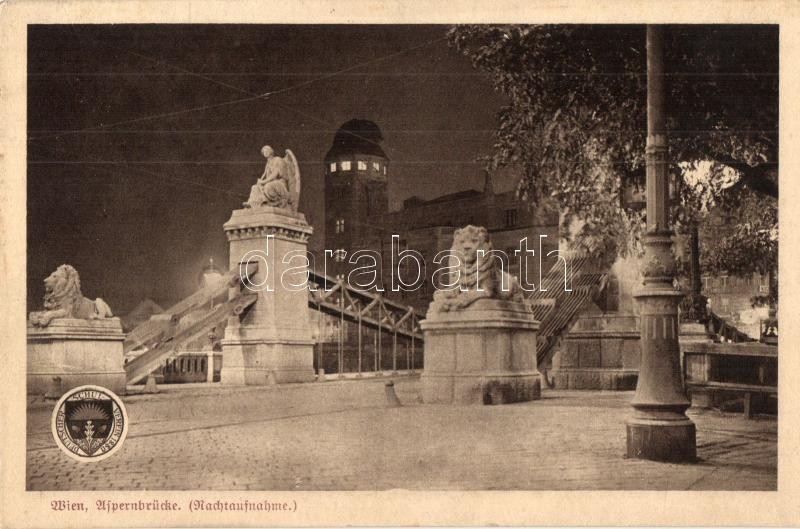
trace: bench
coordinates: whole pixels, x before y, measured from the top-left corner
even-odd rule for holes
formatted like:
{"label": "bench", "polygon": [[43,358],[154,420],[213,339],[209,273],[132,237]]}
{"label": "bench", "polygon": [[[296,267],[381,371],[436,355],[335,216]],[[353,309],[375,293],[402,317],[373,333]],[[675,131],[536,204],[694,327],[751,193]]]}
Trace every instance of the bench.
{"label": "bench", "polygon": [[773,395],[777,396],[777,386],[763,386],[742,384],[715,382],[711,381],[702,384],[690,383],[686,385],[691,393],[692,388],[707,390],[712,390],[732,392],[739,392],[744,394],[744,418],[751,419],[753,415],[752,410],[752,398],[753,394]]}
{"label": "bench", "polygon": [[693,405],[699,404],[702,395],[713,395],[721,392],[742,393],[744,398],[744,414],[746,418],[753,418],[753,395],[777,396],[777,372],[778,350],[776,346],[752,343],[727,343],[723,344],[705,343],[690,344],[682,353],[684,384],[692,396]]}

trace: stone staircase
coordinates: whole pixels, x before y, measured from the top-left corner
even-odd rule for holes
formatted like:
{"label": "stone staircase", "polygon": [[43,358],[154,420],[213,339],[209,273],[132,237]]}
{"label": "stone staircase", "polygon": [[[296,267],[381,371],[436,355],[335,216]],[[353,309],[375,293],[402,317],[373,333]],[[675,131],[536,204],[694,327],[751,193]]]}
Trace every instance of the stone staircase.
{"label": "stone staircase", "polygon": [[203,288],[177,303],[162,314],[156,314],[127,334],[123,346],[123,353],[129,356],[140,348],[142,353],[126,362],[125,367],[127,384],[135,384],[160,367],[168,357],[181,347],[186,345],[208,333],[216,327],[221,329],[230,316],[240,314],[257,300],[257,295],[243,288],[243,281],[252,276],[258,267],[254,264],[250,264],[243,268],[226,272],[217,283]]}
{"label": "stone staircase", "polygon": [[210,332],[213,328],[221,326],[230,316],[240,314],[257,300],[257,294],[242,294],[218,305],[206,313],[199,319],[180,329],[176,326],[171,327],[170,330],[160,335],[161,341],[156,345],[139,356],[125,364],[127,384],[135,384],[160,367],[168,357],[183,346]]}
{"label": "stone staircase", "polygon": [[[575,256],[566,258],[568,274],[567,283],[565,288],[564,267],[562,262],[557,262],[543,278],[539,289],[532,293],[529,299],[535,317],[540,323],[537,341],[537,363],[540,370],[546,368],[562,335],[569,331],[576,320],[605,286],[610,268],[596,267],[598,260],[585,254]],[[567,286],[570,290],[564,290]]]}

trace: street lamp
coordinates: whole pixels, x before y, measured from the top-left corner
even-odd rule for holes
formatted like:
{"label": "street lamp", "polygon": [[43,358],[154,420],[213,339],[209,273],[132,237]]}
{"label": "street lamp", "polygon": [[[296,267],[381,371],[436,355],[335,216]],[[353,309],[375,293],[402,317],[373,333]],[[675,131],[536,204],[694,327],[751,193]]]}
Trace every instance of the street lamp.
{"label": "street lamp", "polygon": [[642,167],[629,174],[623,178],[621,193],[621,202],[623,209],[634,211],[640,211],[644,209],[646,205],[645,171]]}
{"label": "street lamp", "polygon": [[641,360],[636,392],[631,404],[635,412],[627,422],[627,457],[665,461],[693,461],[696,457],[695,424],[684,414],[690,403],[683,390],[680,364],[678,306],[684,294],[673,287],[673,281],[677,271],[672,254],[672,233],[669,220],[669,179],[668,148],[664,115],[663,27],[647,25],[647,128],[646,165],[646,220],[645,253],[642,264],[643,285],[634,295],[639,303]]}
{"label": "street lamp", "polygon": [[209,264],[202,269],[199,280],[201,288],[211,287],[215,287],[219,285],[223,275],[222,271],[214,265],[213,257],[209,259]]}

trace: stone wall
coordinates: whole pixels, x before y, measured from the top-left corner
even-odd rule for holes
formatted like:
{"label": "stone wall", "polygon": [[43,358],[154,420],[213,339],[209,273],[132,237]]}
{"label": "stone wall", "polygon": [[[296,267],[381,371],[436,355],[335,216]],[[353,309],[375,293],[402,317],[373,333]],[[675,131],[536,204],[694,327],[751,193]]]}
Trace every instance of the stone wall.
{"label": "stone wall", "polygon": [[582,316],[563,341],[561,349],[554,355],[552,375],[556,389],[584,389],[635,390],[637,380],[640,354],[639,345],[638,319],[631,314],[619,313],[595,313]]}

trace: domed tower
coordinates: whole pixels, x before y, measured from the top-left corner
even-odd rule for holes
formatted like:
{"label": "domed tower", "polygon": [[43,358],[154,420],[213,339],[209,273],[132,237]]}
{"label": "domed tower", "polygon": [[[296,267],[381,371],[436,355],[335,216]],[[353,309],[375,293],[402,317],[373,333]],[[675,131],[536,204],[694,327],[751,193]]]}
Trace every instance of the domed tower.
{"label": "domed tower", "polygon": [[328,274],[334,276],[345,276],[352,266],[346,263],[354,249],[363,248],[364,241],[372,234],[370,218],[388,211],[388,158],[379,144],[384,140],[379,127],[373,121],[354,119],[343,124],[335,134],[332,145],[325,157],[325,249],[334,251],[334,259],[328,258]]}

